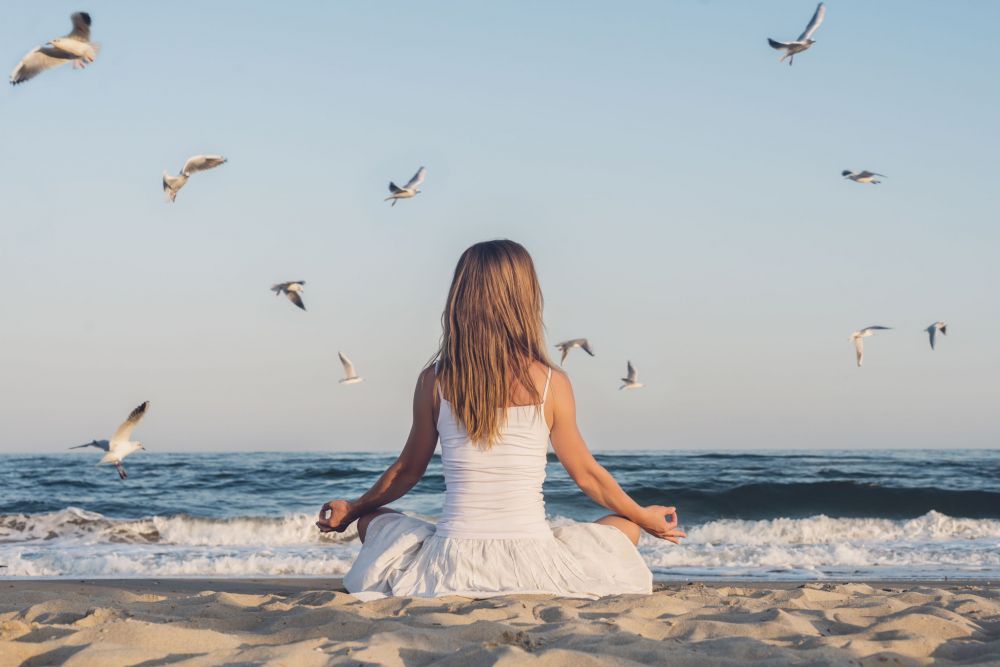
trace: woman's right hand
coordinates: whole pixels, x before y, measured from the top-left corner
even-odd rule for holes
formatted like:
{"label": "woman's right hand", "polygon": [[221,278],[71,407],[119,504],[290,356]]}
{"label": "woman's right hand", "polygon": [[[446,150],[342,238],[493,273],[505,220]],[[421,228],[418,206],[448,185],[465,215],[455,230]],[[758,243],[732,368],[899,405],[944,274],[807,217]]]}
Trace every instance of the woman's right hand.
{"label": "woman's right hand", "polygon": [[636,523],[644,530],[655,537],[669,541],[675,544],[679,544],[679,539],[687,537],[686,533],[678,529],[678,519],[675,507],[658,506],[654,505],[643,507]]}
{"label": "woman's right hand", "polygon": [[356,518],[352,505],[349,501],[343,500],[332,500],[323,505],[319,514],[319,519],[316,523],[321,532],[344,532],[348,527]]}

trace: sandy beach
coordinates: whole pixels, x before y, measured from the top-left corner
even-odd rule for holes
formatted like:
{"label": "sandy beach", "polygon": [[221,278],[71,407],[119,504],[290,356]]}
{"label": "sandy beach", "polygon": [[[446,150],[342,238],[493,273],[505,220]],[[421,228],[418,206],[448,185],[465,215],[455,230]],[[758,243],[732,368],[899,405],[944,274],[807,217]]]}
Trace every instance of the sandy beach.
{"label": "sandy beach", "polygon": [[362,603],[343,591],[338,580],[303,579],[155,580],[7,580],[0,584],[0,666],[67,665],[208,665],[231,664],[306,665],[587,665],[740,665],[752,660],[772,664],[1000,664],[1000,585],[989,583],[916,582],[912,583],[666,584],[649,596],[618,596],[595,601],[557,599],[547,596],[512,596],[485,600],[396,598]]}

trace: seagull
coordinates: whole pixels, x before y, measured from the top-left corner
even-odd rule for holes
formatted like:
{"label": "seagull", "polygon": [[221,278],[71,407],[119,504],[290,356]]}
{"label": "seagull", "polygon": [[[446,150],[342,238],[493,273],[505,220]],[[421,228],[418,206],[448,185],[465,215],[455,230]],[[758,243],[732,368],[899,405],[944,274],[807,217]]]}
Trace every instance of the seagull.
{"label": "seagull", "polygon": [[942,321],[937,321],[926,328],[925,330],[929,335],[929,341],[933,351],[935,348],[936,331],[938,331],[947,336],[947,324]]}
{"label": "seagull", "polygon": [[873,336],[875,331],[892,329],[890,327],[875,325],[853,332],[850,338],[855,344],[856,350],[857,366],[861,368],[863,361],[864,353],[863,338]]}
{"label": "seagull", "polygon": [[768,42],[771,47],[785,52],[778,61],[780,62],[787,58],[789,59],[789,66],[793,64],[794,56],[810,48],[815,42],[811,37],[823,22],[825,15],[825,4],[820,1],[814,14],[805,30],[796,40],[788,42],[780,42],[769,38]]}
{"label": "seagull", "polygon": [[644,387],[644,384],[640,383],[637,378],[638,376],[637,372],[631,361],[627,361],[627,377],[622,378],[623,385],[618,389],[636,389]]}
{"label": "seagull", "polygon": [[163,172],[162,183],[167,202],[174,202],[179,190],[185,186],[190,176],[194,173],[214,168],[226,163],[227,159],[220,155],[198,155],[188,159],[177,176],[170,175],[167,171]]}
{"label": "seagull", "polygon": [[852,180],[858,183],[867,184],[878,184],[882,182],[875,178],[880,177],[885,178],[885,175],[865,170],[856,173],[849,170],[842,170],[842,176],[847,179]]}
{"label": "seagull", "polygon": [[591,356],[595,356],[586,338],[579,338],[565,341],[555,345],[562,353],[560,364],[562,366],[570,350],[574,348],[581,348]]}
{"label": "seagull", "polygon": [[355,368],[352,362],[342,353],[338,351],[338,355],[343,366],[345,377],[338,382],[341,384],[356,384],[362,382],[363,378],[358,376]]}
{"label": "seagull", "polygon": [[422,192],[417,187],[424,181],[426,174],[426,168],[421,166],[416,173],[405,186],[401,188],[390,181],[389,186],[390,196],[384,199],[384,201],[392,200],[391,206],[394,206],[399,199],[411,198]]}
{"label": "seagull", "polygon": [[122,464],[122,460],[136,451],[145,449],[141,442],[128,440],[132,432],[144,415],[150,402],[146,401],[133,410],[125,422],[120,425],[110,440],[97,440],[81,445],[69,448],[95,447],[106,452],[97,465],[113,464],[117,470],[120,479],[124,480],[127,476],[126,470]]}
{"label": "seagull", "polygon": [[271,290],[275,292],[276,296],[284,293],[290,301],[304,311],[306,310],[300,294],[304,289],[305,281],[302,280],[283,283],[272,286]]}
{"label": "seagull", "polygon": [[76,12],[71,15],[72,31],[64,37],[56,38],[30,51],[17,65],[12,72],[10,78],[11,85],[16,85],[33,78],[44,71],[72,62],[75,69],[82,69],[89,63],[95,62],[101,44],[90,42],[91,16],[85,12]]}

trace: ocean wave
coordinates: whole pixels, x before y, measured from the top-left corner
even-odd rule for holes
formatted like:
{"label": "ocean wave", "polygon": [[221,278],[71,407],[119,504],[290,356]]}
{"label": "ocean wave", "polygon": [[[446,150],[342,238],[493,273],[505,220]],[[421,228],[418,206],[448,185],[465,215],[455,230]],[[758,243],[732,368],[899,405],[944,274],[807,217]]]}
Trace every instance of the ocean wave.
{"label": "ocean wave", "polygon": [[[186,515],[156,516],[139,519],[115,519],[74,506],[56,512],[0,515],[0,544],[47,541],[90,543],[149,544],[184,546],[242,546],[257,545],[280,546],[311,545],[353,541],[358,535],[353,527],[343,533],[321,533],[315,528],[315,514],[297,513],[276,517],[203,518]],[[822,514],[806,518],[784,518],[761,520],[721,519],[687,527],[688,543],[757,545],[772,544],[818,544],[865,541],[945,541],[1000,538],[1000,520],[955,517],[933,510],[919,517],[905,520],[833,517]],[[556,516],[552,525],[560,525],[572,519]]]}
{"label": "ocean wave", "polygon": [[341,544],[330,548],[288,550],[171,548],[167,550],[133,545],[100,545],[65,549],[0,548],[0,562],[5,565],[4,576],[23,577],[179,577],[342,576],[349,568],[358,550]]}
{"label": "ocean wave", "polygon": [[1000,492],[985,490],[956,490],[939,488],[897,487],[850,481],[823,481],[817,482],[774,483],[766,482],[727,486],[718,490],[678,486],[662,487],[643,486],[627,489],[639,504],[662,504],[668,500],[689,515],[701,518],[732,517],[743,519],[765,519],[777,517],[799,518],[820,515],[839,517],[865,517],[894,519],[915,518],[934,510],[955,517],[1000,519]]}
{"label": "ocean wave", "polygon": [[889,578],[994,577],[1000,574],[1000,520],[956,518],[932,510],[919,518],[907,520],[870,519],[844,519],[818,516],[801,519],[787,518],[757,521],[720,520],[687,529],[689,539],[680,547],[648,537],[640,543],[640,551],[657,576],[814,578],[857,575]]}
{"label": "ocean wave", "polygon": [[[0,562],[4,576],[101,577],[198,576],[343,576],[361,547],[355,532],[322,535],[315,529],[313,514],[293,513],[278,517],[245,517],[214,519],[180,515],[119,520],[73,506],[56,512],[0,515]],[[842,576],[879,578],[958,577],[994,578],[1000,575],[1000,520],[953,517],[935,510],[913,519],[839,518],[825,515],[761,520],[721,519],[687,527],[689,538],[679,546],[644,536],[638,549],[658,578],[682,577],[817,578]],[[568,517],[553,517],[555,527],[572,521]]]}
{"label": "ocean wave", "polygon": [[100,543],[172,545],[181,546],[240,546],[259,545],[278,546],[307,545],[352,541],[357,535],[353,527],[343,533],[320,533],[315,525],[316,515],[303,513],[290,514],[280,517],[241,517],[221,519],[177,515],[166,517],[157,516],[134,520],[109,518],[101,514],[74,507],[69,507],[60,511],[34,514],[20,514],[0,515],[0,544],[47,541],[94,544]]}
{"label": "ocean wave", "polygon": [[835,518],[823,515],[800,519],[785,518],[753,521],[743,520],[716,520],[687,530],[690,543],[759,545],[770,544],[821,544],[872,541],[912,541],[916,542],[966,540],[986,538],[1000,538],[1000,520],[957,518],[933,510],[922,516],[908,520],[873,519],[869,518]]}

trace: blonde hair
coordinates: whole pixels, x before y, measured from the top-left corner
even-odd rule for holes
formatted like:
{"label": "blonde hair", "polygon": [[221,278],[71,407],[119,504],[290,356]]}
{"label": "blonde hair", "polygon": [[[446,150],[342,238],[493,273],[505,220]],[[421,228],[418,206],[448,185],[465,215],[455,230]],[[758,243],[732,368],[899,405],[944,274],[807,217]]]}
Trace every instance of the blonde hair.
{"label": "blonde hair", "polygon": [[543,398],[530,377],[531,364],[536,361],[552,367],[545,352],[544,327],[542,317],[543,297],[531,257],[524,247],[510,240],[496,240],[474,244],[463,253],[457,264],[442,317],[442,336],[437,358],[437,381],[444,397],[449,400],[454,415],[467,431],[471,441],[487,449],[497,441],[506,421],[507,407],[516,386],[521,385],[537,407]]}

